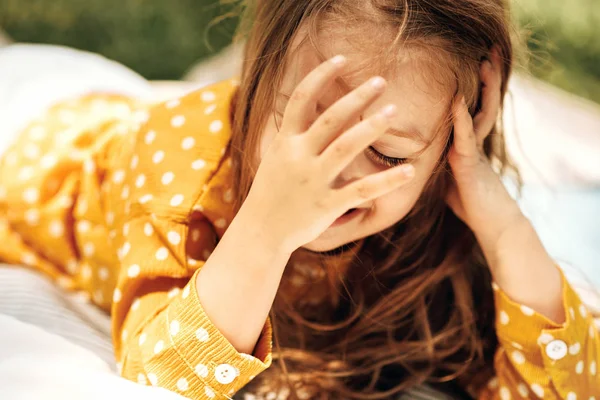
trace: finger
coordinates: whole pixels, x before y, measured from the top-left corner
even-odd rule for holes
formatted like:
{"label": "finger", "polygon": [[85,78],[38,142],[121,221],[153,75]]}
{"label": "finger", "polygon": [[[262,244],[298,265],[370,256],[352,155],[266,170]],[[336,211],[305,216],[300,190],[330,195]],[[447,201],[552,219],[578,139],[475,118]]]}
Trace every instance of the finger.
{"label": "finger", "polygon": [[359,116],[369,105],[373,103],[384,90],[386,83],[384,79],[380,77],[374,77],[350,92],[336,102],[318,117],[306,133],[309,138],[310,144],[313,151],[319,154],[326,149],[327,146],[338,137],[341,130],[347,126],[349,122]]}
{"label": "finger", "polygon": [[332,179],[339,175],[346,166],[360,153],[367,147],[385,133],[386,129],[391,125],[391,118],[396,114],[397,108],[394,104],[388,104],[373,115],[355,125],[334,140],[323,152],[320,156],[323,163],[323,169],[328,174],[327,178]]}
{"label": "finger", "polygon": [[465,101],[464,96],[460,95],[455,101],[453,107],[454,131],[454,149],[459,155],[467,157],[477,155],[477,145],[476,138],[473,127],[473,121],[470,115]]}
{"label": "finger", "polygon": [[499,56],[496,49],[493,49],[491,58],[492,62],[486,60],[482,64],[480,71],[480,76],[482,83],[482,110],[474,117],[474,128],[478,143],[482,144],[484,139],[489,135],[496,123],[501,103],[501,84],[502,82],[501,67],[499,63]]}
{"label": "finger", "polygon": [[281,131],[286,132],[298,133],[303,132],[309,127],[308,117],[314,114],[316,107],[316,103],[322,95],[322,88],[326,86],[331,80],[338,76],[346,62],[345,56],[336,56],[322,63],[314,69],[306,76],[302,80],[294,90],[285,108],[282,124]]}
{"label": "finger", "polygon": [[414,167],[410,164],[403,164],[365,177],[351,183],[337,190],[333,200],[344,210],[357,207],[366,201],[373,200],[390,192],[408,183],[414,178],[415,172]]}

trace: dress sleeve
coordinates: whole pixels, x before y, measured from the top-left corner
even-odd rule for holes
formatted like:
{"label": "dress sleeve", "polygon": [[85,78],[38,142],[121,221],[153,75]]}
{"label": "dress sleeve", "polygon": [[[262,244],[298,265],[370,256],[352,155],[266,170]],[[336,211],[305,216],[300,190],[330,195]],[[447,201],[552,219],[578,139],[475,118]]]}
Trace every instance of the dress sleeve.
{"label": "dress sleeve", "polygon": [[[217,125],[224,130],[229,128],[227,102],[212,104],[209,118],[199,103],[200,93],[196,92],[181,99],[158,105],[150,110],[148,121],[138,134],[132,147],[131,156],[116,163],[108,178],[116,185],[111,191],[128,195],[110,200],[119,224],[115,225],[115,241],[121,266],[112,304],[112,329],[118,366],[122,376],[140,383],[162,387],[194,399],[229,398],[271,364],[271,322],[268,317],[252,355],[238,352],[207,316],[198,298],[195,285],[196,275],[206,260],[191,259],[187,249],[191,240],[213,237],[215,228],[208,218],[202,218],[202,197],[223,161],[224,138],[214,132]],[[190,215],[197,215],[195,221],[190,221]],[[204,99],[216,96],[203,94]]]}
{"label": "dress sleeve", "polygon": [[597,329],[591,314],[571,285],[566,279],[563,271],[559,269],[561,277],[563,290],[562,297],[567,320],[562,324],[557,324],[528,307],[514,302],[494,283],[494,289],[497,315],[496,328],[500,346],[495,357],[496,377],[492,379],[479,395],[479,399],[548,399],[587,400],[600,398],[600,378],[597,370],[600,359],[600,342]]}

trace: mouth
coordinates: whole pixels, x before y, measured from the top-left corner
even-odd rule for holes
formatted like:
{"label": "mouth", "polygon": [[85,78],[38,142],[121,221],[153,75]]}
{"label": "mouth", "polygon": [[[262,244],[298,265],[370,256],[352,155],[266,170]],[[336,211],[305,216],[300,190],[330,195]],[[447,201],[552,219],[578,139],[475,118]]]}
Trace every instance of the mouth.
{"label": "mouth", "polygon": [[347,222],[355,218],[363,213],[366,209],[367,208],[354,208],[350,209],[337,219],[333,222],[331,226],[335,226],[346,223]]}

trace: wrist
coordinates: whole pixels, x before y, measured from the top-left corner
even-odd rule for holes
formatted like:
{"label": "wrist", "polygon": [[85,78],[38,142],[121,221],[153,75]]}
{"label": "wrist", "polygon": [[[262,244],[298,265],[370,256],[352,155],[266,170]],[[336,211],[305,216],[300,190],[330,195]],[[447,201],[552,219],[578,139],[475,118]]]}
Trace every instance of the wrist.
{"label": "wrist", "polygon": [[228,230],[235,234],[239,234],[246,238],[251,238],[264,250],[272,254],[290,255],[298,248],[286,242],[286,235],[279,234],[266,223],[269,219],[268,215],[256,212],[257,208],[252,208],[245,201],[232,221]]}

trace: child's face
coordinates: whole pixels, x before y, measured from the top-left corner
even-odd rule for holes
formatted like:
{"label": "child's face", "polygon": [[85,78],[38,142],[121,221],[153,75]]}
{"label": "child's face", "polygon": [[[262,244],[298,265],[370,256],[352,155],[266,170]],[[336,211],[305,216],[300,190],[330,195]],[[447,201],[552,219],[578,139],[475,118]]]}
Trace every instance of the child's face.
{"label": "child's face", "polygon": [[[349,58],[344,76],[353,89],[375,75],[382,75],[388,83],[384,93],[361,114],[363,119],[375,113],[388,103],[396,104],[398,111],[391,128],[401,132],[419,131],[425,140],[433,142],[420,156],[416,154],[427,146],[416,139],[387,133],[371,144],[372,148],[387,157],[408,159],[415,167],[415,177],[410,183],[360,206],[365,208],[360,214],[344,223],[332,226],[316,239],[302,247],[314,251],[326,251],[379,232],[393,225],[406,216],[415,204],[439,159],[444,147],[444,134],[435,134],[439,125],[446,116],[452,96],[451,92],[427,76],[415,58],[403,60],[392,77],[378,72],[370,73],[364,70],[351,75],[347,74],[353,67],[372,60],[368,54],[354,48],[343,37],[322,45],[326,56],[342,54]],[[305,44],[292,56],[278,92],[289,96],[301,80],[320,63],[314,50],[309,44]],[[350,182],[390,168],[377,159],[373,153],[366,149],[344,169],[335,182],[333,187],[340,187]],[[261,160],[279,128],[288,98],[279,95],[274,108],[279,115],[270,114],[262,133],[260,151]],[[345,95],[339,86],[333,84],[323,89],[319,112],[329,107]],[[348,128],[361,120],[357,118],[349,122]],[[291,46],[295,50],[299,40]]]}

